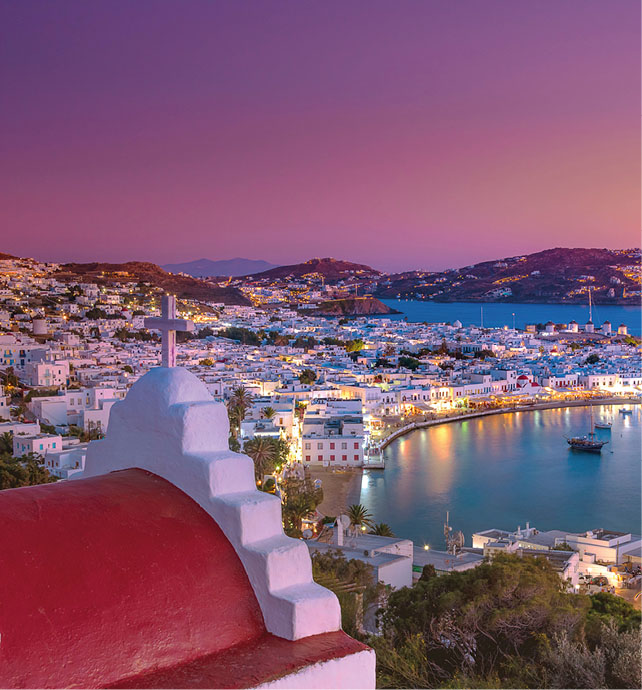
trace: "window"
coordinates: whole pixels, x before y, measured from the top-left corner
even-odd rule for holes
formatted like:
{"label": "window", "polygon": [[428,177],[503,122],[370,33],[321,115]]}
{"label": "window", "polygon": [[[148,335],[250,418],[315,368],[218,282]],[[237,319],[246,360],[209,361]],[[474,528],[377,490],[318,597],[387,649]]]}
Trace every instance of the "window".
{"label": "window", "polygon": [[335,461],[335,455],[330,455],[330,461]]}
{"label": "window", "polygon": [[305,461],[308,462],[310,462],[311,458],[310,455],[306,455],[305,457]]}
{"label": "window", "polygon": [[322,455],[318,455],[318,461],[321,462],[322,462],[323,458],[323,456]]}
{"label": "window", "polygon": [[347,442],[342,442],[341,447],[342,451],[343,450],[347,449]]}
{"label": "window", "polygon": [[342,455],[342,461],[347,461],[347,455]]}
{"label": "window", "polygon": [[305,444],[305,448],[306,450],[310,450],[311,448],[311,444],[310,442],[306,442]]}
{"label": "window", "polygon": [[53,442],[52,444],[52,448],[54,448],[55,450],[56,446],[56,442]]}
{"label": "window", "polygon": [[335,444],[336,443],[332,442],[330,444],[330,449],[333,450],[335,449]]}
{"label": "window", "polygon": [[354,444],[354,449],[358,449],[359,448],[359,444],[360,443],[356,442]]}
{"label": "window", "polygon": [[359,455],[357,454],[354,455],[354,460],[357,461],[359,460]]}
{"label": "window", "polygon": [[322,450],[323,448],[323,444],[324,443],[320,442],[317,444],[317,448],[318,450]]}

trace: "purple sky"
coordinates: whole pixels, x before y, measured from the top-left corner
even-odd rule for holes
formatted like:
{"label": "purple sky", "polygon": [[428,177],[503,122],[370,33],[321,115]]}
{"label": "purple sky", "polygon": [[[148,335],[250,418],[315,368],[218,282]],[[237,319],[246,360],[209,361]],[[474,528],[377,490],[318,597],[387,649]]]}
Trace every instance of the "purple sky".
{"label": "purple sky", "polygon": [[396,0],[232,0],[78,0],[5,0],[0,10],[0,193],[1,251],[53,260],[150,260],[163,263],[201,258],[250,257],[288,264],[315,256],[332,256],[368,263],[382,269],[442,268],[557,246],[630,247],[640,243],[640,8],[638,0]]}

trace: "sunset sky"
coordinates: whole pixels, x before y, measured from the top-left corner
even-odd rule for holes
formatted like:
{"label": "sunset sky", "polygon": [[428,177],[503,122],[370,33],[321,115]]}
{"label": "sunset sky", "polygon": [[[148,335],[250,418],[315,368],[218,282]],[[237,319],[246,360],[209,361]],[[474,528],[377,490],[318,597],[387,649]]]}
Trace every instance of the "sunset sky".
{"label": "sunset sky", "polygon": [[559,246],[632,247],[640,242],[640,6],[638,0],[396,0],[176,0],[4,1],[0,10],[0,193],[1,251],[48,260],[150,260],[160,263],[241,256],[285,264],[320,256],[344,258],[388,270],[411,268],[439,269]]}

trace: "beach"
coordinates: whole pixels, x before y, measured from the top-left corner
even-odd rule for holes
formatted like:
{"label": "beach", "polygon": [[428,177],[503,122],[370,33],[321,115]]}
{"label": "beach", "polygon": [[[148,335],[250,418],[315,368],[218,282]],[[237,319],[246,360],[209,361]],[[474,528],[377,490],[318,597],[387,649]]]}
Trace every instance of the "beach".
{"label": "beach", "polygon": [[335,517],[346,512],[349,506],[359,502],[361,490],[362,468],[349,468],[338,470],[317,467],[309,469],[312,480],[321,479],[324,493],[324,500],[318,507],[318,511],[325,516],[331,516]]}

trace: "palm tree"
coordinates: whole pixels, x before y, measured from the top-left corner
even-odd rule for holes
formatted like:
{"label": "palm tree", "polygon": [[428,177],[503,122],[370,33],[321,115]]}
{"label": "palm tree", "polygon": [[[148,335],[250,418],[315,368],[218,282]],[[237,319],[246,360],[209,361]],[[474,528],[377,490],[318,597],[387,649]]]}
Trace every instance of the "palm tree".
{"label": "palm tree", "polygon": [[375,524],[370,533],[378,536],[391,537],[395,536],[390,526],[386,523],[379,523]]}
{"label": "palm tree", "polygon": [[373,522],[372,520],[372,516],[364,506],[360,504],[353,504],[348,509],[347,514],[350,520],[350,528],[356,533],[366,531],[362,528],[367,528],[371,526]]}
{"label": "palm tree", "polygon": [[255,473],[257,481],[263,478],[264,475],[270,473],[274,468],[274,462],[276,459],[276,449],[274,444],[271,439],[263,436],[259,436],[247,441],[244,446],[244,452],[253,459],[255,468]]}
{"label": "palm tree", "polygon": [[233,389],[231,398],[230,403],[234,406],[242,408],[244,412],[250,407],[251,403],[252,397],[244,386],[241,385]]}
{"label": "palm tree", "polygon": [[231,435],[235,440],[238,436],[241,423],[244,419],[245,413],[244,409],[233,404],[231,400],[230,400],[227,406],[228,416]]}
{"label": "palm tree", "polygon": [[0,437],[0,454],[7,454],[12,455],[13,451],[13,435],[9,432],[4,432]]}
{"label": "palm tree", "polygon": [[276,412],[274,408],[270,406],[266,406],[268,407],[263,408],[262,413],[263,418],[267,420],[269,420],[273,419],[276,414]]}

